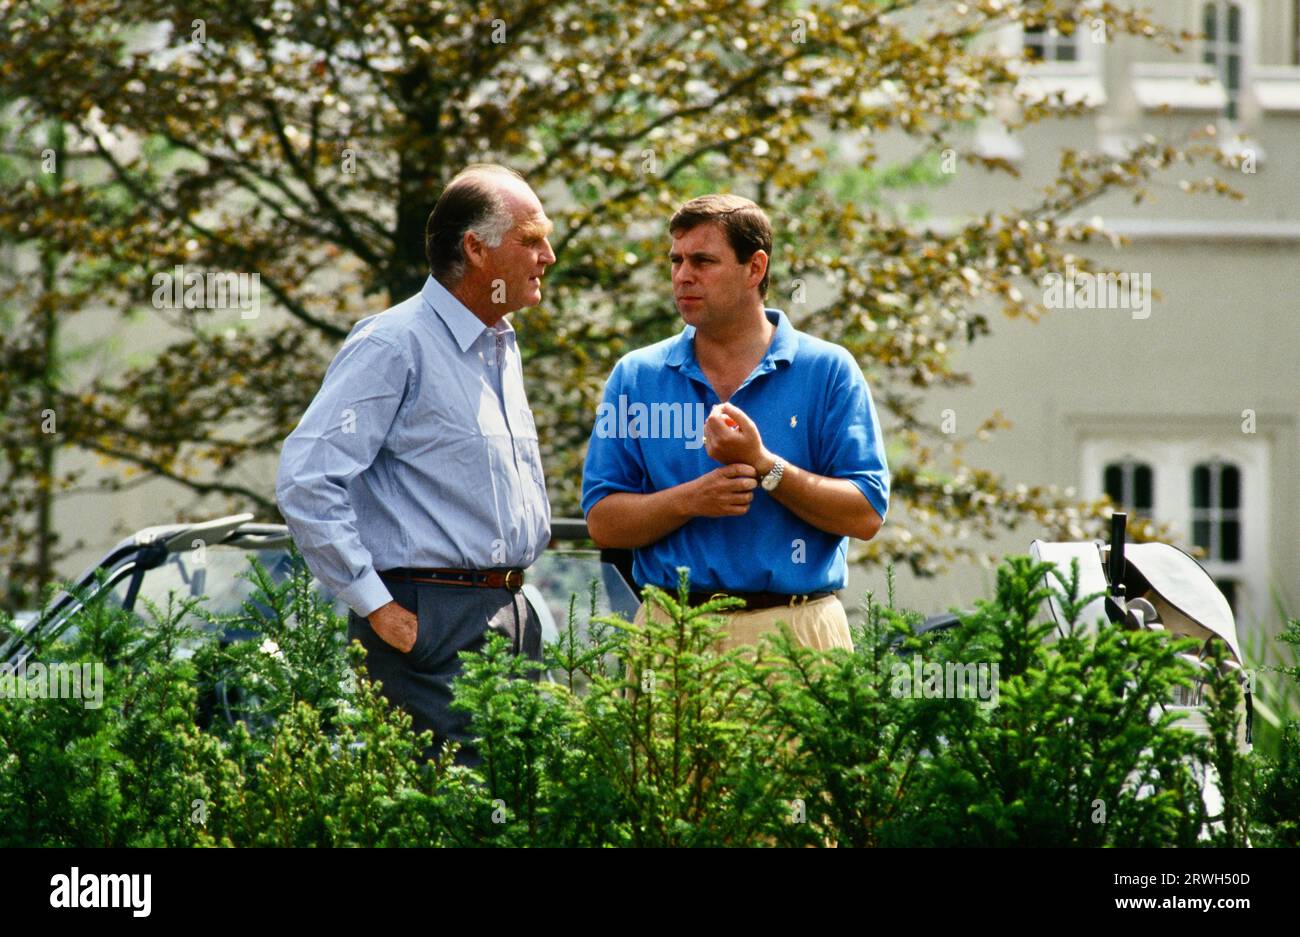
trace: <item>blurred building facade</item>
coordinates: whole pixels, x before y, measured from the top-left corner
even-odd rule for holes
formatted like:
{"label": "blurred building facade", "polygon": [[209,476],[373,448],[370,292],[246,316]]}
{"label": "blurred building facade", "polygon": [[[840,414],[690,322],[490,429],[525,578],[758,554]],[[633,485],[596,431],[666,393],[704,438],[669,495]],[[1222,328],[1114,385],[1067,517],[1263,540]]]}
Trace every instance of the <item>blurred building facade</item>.
{"label": "blurred building facade", "polygon": [[[1103,24],[1082,22],[1072,34],[1007,26],[990,41],[1033,60],[1019,88],[1029,94],[1061,93],[1086,105],[1084,115],[1008,133],[993,119],[975,129],[971,142],[981,154],[1011,160],[1021,179],[962,166],[928,201],[935,227],[1020,204],[1055,177],[1060,149],[1120,154],[1148,133],[1175,143],[1208,126],[1222,151],[1242,157],[1239,173],[1201,164],[1158,176],[1149,199],[1137,204],[1123,193],[1096,201],[1085,214],[1131,242],[1123,250],[1087,245],[1079,251],[1104,268],[1144,275],[1159,296],[1145,317],[1130,308],[1054,308],[1035,323],[997,317],[991,337],[959,352],[958,366],[972,374],[972,387],[933,394],[931,418],[951,408],[961,435],[997,408],[1014,424],[964,453],[969,462],[1026,483],[1071,486],[1087,499],[1107,494],[1128,510],[1168,524],[1183,544],[1203,551],[1202,563],[1231,601],[1242,633],[1273,634],[1280,628],[1279,604],[1300,615],[1300,4],[1295,0],[1158,0],[1150,5],[1153,18],[1177,30],[1206,34],[1174,52],[1132,37],[1108,37]],[[992,583],[988,570],[962,569],[932,580],[901,579],[905,603],[934,611],[968,602]],[[1177,181],[1216,173],[1245,196],[1241,201],[1181,192]],[[1025,527],[1002,538],[998,552],[1024,552],[1037,533]],[[879,589],[879,575],[872,572],[854,585]]]}

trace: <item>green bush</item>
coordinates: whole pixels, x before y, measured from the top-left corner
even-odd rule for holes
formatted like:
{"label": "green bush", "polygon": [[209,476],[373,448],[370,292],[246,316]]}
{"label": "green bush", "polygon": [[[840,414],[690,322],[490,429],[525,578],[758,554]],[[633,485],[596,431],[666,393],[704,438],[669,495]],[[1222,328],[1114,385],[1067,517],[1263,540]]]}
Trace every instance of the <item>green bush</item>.
{"label": "green bush", "polygon": [[[1285,725],[1279,744],[1276,758],[1264,758],[1258,767],[1260,787],[1257,814],[1259,825],[1257,844],[1295,847],[1300,846],[1300,722],[1289,720]],[[1290,619],[1279,640],[1300,652],[1300,619]],[[1300,688],[1300,664],[1276,668],[1277,672],[1295,686]],[[1292,657],[1300,661],[1300,653]]]}
{"label": "green bush", "polygon": [[[580,630],[572,602],[567,630],[544,662],[558,682],[523,679],[541,666],[513,655],[495,634],[480,655],[466,655],[455,704],[469,712],[483,763],[474,769],[453,765],[450,749],[427,763],[406,714],[391,709],[365,675],[362,650],[344,643],[345,625],[314,591],[305,569],[279,586],[256,566],[249,573],[256,590],[238,621],[206,620],[195,599],[149,610],[149,623],[94,600],[79,614],[74,638],[40,650],[41,659],[105,664],[102,706],[88,710],[79,699],[0,700],[0,845],[331,846],[420,845],[598,846],[893,845],[1098,846],[1295,845],[1300,837],[1300,729],[1293,723],[1277,760],[1238,751],[1241,691],[1231,672],[1213,657],[1200,667],[1206,686],[1205,731],[1192,732],[1161,706],[1198,674],[1188,654],[1196,642],[1078,621],[1087,600],[1068,577],[1064,635],[1038,623],[1046,566],[1013,556],[998,571],[996,593],[945,633],[918,634],[919,615],[868,599],[851,651],[820,652],[796,646],[786,629],[750,652],[716,653],[725,599],[688,609],[685,570],[676,596],[648,588],[644,597],[665,613],[637,628],[618,617],[594,617]],[[230,643],[219,637],[231,625],[257,630],[261,639]],[[1206,778],[1217,779],[1223,810],[1207,815]],[[988,677],[951,683],[935,696],[937,674]],[[1300,622],[1290,623],[1289,640],[1300,640]]]}

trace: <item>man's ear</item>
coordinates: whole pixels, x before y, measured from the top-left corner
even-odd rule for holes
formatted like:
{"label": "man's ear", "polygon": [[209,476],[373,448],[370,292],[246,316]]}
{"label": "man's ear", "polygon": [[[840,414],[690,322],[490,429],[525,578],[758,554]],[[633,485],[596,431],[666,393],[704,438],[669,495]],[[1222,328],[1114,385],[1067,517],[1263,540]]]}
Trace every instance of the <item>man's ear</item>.
{"label": "man's ear", "polygon": [[749,273],[748,278],[753,281],[751,286],[756,287],[762,280],[767,271],[769,260],[769,256],[761,249],[756,251],[751,257],[749,263]]}
{"label": "man's ear", "polygon": [[478,236],[472,232],[466,231],[462,239],[462,251],[468,265],[478,268],[483,267],[486,261],[486,246]]}

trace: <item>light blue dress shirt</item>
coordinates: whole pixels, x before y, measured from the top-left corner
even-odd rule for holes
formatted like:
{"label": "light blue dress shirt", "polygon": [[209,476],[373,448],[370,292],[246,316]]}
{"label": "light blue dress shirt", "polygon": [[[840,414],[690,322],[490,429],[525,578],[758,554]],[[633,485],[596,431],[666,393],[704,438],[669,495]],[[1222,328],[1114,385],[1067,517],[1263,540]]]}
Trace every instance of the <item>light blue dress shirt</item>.
{"label": "light blue dress shirt", "polygon": [[515,331],[504,318],[490,329],[431,276],[419,294],[381,313],[358,321],[326,372],[322,386],[295,429],[284,441],[276,484],[276,500],[297,545],[314,575],[359,615],[365,616],[393,599],[376,571],[402,567],[494,568],[531,566],[549,543],[551,519],[535,425],[525,393]]}

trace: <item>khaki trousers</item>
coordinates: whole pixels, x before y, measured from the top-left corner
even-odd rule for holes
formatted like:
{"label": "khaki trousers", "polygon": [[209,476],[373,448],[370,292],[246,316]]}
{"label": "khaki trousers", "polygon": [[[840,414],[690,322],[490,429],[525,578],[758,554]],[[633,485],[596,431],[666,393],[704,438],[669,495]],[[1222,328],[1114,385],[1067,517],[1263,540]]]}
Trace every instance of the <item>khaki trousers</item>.
{"label": "khaki trousers", "polygon": [[[799,645],[820,650],[838,648],[853,651],[853,644],[845,610],[837,596],[831,595],[806,603],[748,611],[728,611],[717,613],[725,620],[726,632],[716,649],[720,653],[742,646],[756,646],[762,636],[779,632],[779,622],[786,621]],[[632,624],[639,626],[645,623],[648,610],[647,603],[641,603]],[[655,612],[657,621],[662,621],[664,612],[656,606],[650,606]]]}
{"label": "khaki trousers", "polygon": [[[751,611],[733,611],[717,613],[724,619],[726,631],[716,649],[719,654],[738,647],[756,646],[762,636],[779,632],[779,623],[784,622],[789,626],[798,645],[821,650],[840,648],[850,651],[854,649],[845,610],[837,596],[831,595],[811,602]],[[632,623],[638,627],[644,624],[648,612],[647,603],[642,602]],[[760,837],[754,845],[773,845],[769,837]],[[655,621],[662,620],[663,611],[656,606],[649,605],[655,611]],[[822,844],[833,849],[837,844],[828,837]],[[789,741],[790,752],[797,748],[794,740]],[[629,668],[628,681],[634,680]],[[635,697],[636,689],[629,691]]]}

